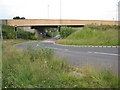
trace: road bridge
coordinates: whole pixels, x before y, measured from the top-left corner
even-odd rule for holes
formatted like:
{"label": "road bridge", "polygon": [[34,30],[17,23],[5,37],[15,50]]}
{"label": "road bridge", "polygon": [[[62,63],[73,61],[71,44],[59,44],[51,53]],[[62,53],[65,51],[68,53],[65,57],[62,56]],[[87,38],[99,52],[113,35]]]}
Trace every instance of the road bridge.
{"label": "road bridge", "polygon": [[110,21],[96,20],[66,20],[52,19],[21,19],[15,20],[11,19],[13,20],[6,20],[6,24],[12,26],[16,26],[14,25],[19,26],[77,26],[89,24],[103,24],[110,25],[114,25],[118,24],[117,21]]}
{"label": "road bridge", "polygon": [[46,28],[54,27],[59,29],[57,30],[60,31],[60,27],[62,26],[73,27],[83,27],[84,25],[91,24],[96,24],[101,25],[99,24],[110,25],[118,25],[118,22],[116,21],[110,21],[96,20],[69,20],[55,19],[10,19],[6,20],[3,20],[3,23],[7,25],[21,27],[27,27],[27,26],[31,27],[31,28],[36,30],[36,36],[38,37],[42,37],[42,35],[45,31]]}

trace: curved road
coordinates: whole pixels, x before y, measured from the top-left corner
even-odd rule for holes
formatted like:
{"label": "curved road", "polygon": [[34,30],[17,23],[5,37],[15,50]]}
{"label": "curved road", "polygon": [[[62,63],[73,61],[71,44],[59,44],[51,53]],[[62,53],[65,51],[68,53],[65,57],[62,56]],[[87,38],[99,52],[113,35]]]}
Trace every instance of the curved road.
{"label": "curved road", "polygon": [[79,67],[80,66],[92,65],[96,70],[111,69],[114,73],[118,74],[118,48],[112,48],[108,47],[110,48],[103,47],[105,48],[99,47],[86,47],[70,46],[60,45],[52,43],[48,41],[43,41],[45,42],[35,42],[23,43],[17,44],[14,46],[19,47],[23,47],[21,48],[28,46],[32,46],[30,47],[38,49],[45,48],[50,48],[55,50],[55,52],[56,56],[61,58],[62,57],[66,59],[64,60],[67,60],[71,65]]}

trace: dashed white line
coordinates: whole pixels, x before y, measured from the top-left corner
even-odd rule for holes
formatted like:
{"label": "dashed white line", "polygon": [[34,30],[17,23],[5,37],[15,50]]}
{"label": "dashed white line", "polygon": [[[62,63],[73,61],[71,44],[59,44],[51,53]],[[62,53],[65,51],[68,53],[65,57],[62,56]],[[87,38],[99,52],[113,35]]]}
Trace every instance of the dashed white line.
{"label": "dashed white line", "polygon": [[[88,51],[88,53],[99,54],[106,55],[110,55],[119,56],[119,54],[108,53],[96,52],[92,52]],[[72,52],[74,51],[70,51],[67,49],[63,49],[50,47],[45,47],[48,48],[59,50],[62,50]],[[38,46],[39,46],[39,44],[35,45]],[[78,51],[77,53],[79,53]],[[86,46],[85,45],[85,47],[86,47]]]}
{"label": "dashed white line", "polygon": [[103,54],[110,55],[114,55],[118,56],[118,54],[106,53],[99,52],[95,52],[93,53],[99,54]]}
{"label": "dashed white line", "polygon": [[92,52],[87,52],[90,53],[94,53]]}
{"label": "dashed white line", "polygon": [[100,54],[106,55],[110,55],[119,56],[119,54],[108,53],[96,52],[87,52],[89,53]]}
{"label": "dashed white line", "polygon": [[[119,56],[119,54],[108,53],[96,52],[92,52],[88,51],[88,53],[98,54],[107,55]],[[55,49],[58,50],[62,50],[70,52],[79,53],[81,52],[68,51],[70,50],[67,49],[62,49],[58,48],[46,47],[47,48]]]}
{"label": "dashed white line", "polygon": [[65,46],[78,47],[96,47],[99,48],[97,47],[102,48],[119,48],[120,46],[87,46],[75,45],[66,45],[58,44],[54,42],[53,44],[61,46]]}

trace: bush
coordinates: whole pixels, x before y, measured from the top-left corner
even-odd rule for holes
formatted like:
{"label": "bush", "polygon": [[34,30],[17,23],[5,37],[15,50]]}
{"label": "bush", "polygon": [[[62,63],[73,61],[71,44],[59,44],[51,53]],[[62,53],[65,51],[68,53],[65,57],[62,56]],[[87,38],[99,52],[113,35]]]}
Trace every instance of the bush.
{"label": "bush", "polygon": [[60,33],[56,32],[46,32],[46,36],[50,37],[54,37]]}
{"label": "bush", "polygon": [[69,27],[62,27],[60,33],[61,37],[64,38],[68,37],[70,35],[76,31],[76,30]]}
{"label": "bush", "polygon": [[[12,26],[2,25],[2,27],[3,39],[15,39],[16,37],[16,32],[14,32],[14,27]],[[38,39],[35,37],[35,33],[30,33],[32,32],[25,31],[21,29],[17,28],[17,38],[20,39],[29,39],[34,40]]]}
{"label": "bush", "polygon": [[35,37],[35,33],[33,33],[25,31],[18,29],[17,34],[17,38],[24,39],[29,39],[33,40]]}
{"label": "bush", "polygon": [[46,30],[46,36],[49,37],[54,37],[60,33],[58,32],[57,32],[56,28],[50,28]]}
{"label": "bush", "polygon": [[14,28],[10,26],[2,25],[2,29],[3,39],[14,39],[15,37],[15,35]]}

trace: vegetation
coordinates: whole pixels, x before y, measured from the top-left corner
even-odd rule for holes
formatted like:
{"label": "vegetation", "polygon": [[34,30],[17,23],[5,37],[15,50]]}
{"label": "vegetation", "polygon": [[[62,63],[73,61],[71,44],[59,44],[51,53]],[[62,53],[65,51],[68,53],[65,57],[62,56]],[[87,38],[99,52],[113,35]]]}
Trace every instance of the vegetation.
{"label": "vegetation", "polygon": [[64,61],[62,60],[64,59],[55,58],[54,53],[55,52],[50,49],[47,49],[47,48],[39,50],[32,49],[30,46],[28,48],[24,49],[18,49],[7,44],[7,46],[3,44],[3,82],[2,87],[5,88],[117,88],[118,86],[118,77],[111,73],[110,71],[106,70],[99,72],[94,71],[90,66],[88,67],[79,68],[75,68],[71,66]]}
{"label": "vegetation", "polygon": [[0,90],[2,87],[2,40],[0,38]]}
{"label": "vegetation", "polygon": [[[29,46],[28,47],[23,49],[12,47],[12,45],[28,41],[27,39],[34,39],[30,37],[34,36],[35,35],[34,34],[18,29],[18,37],[26,40],[17,39],[19,40],[5,40],[3,41],[2,54],[2,74],[2,88],[116,88],[120,87],[118,81],[119,83],[120,79],[110,71],[108,70],[103,70],[102,72],[98,71],[96,71],[90,66],[89,66],[78,68],[70,66],[63,58],[60,58],[56,57],[53,50],[46,48],[42,49],[34,49]],[[117,29],[112,30],[95,28],[94,30],[92,26],[87,26],[82,30],[76,31],[72,29],[68,29],[65,26],[61,32],[61,37],[63,34],[63,40],[68,40],[74,44],[76,43],[78,45],[85,44],[89,44],[91,43],[87,43],[91,40],[93,40],[93,43],[91,45],[98,45],[98,43],[96,44],[97,40],[99,40],[99,42],[103,41],[102,45],[111,45],[109,44],[116,45],[117,43]],[[6,39],[15,39],[15,35],[14,28],[10,26],[7,26],[3,25],[3,38]],[[109,42],[105,43],[106,40],[109,40]],[[25,35],[27,37],[25,37],[21,35]],[[89,40],[88,41],[85,42],[85,40]],[[68,31],[67,32],[64,30],[68,30]],[[109,26],[105,26],[103,27],[107,27]],[[65,33],[62,32],[65,31]]]}
{"label": "vegetation", "polygon": [[14,19],[25,19],[25,17],[21,17],[18,16],[14,17],[12,18]]}
{"label": "vegetation", "polygon": [[85,26],[85,28],[89,28],[95,30],[115,30],[119,28],[120,28],[120,26],[116,25],[101,25],[103,24],[99,25],[93,24],[89,24]]}
{"label": "vegetation", "polygon": [[49,37],[54,37],[60,33],[58,32],[57,32],[56,28],[51,28],[48,30],[46,30],[46,36]]}
{"label": "vegetation", "polygon": [[32,42],[37,42],[42,40],[31,40],[19,39],[5,39],[4,42],[4,44],[10,45],[14,45],[19,43]]}
{"label": "vegetation", "polygon": [[101,45],[105,46],[103,45],[112,46],[110,45],[114,46],[118,46],[118,26],[102,25],[87,25],[87,26],[80,30],[78,30],[72,34],[67,37],[67,38],[60,40],[56,41],[57,43],[71,45]]}
{"label": "vegetation", "polygon": [[[3,39],[15,39],[16,37],[16,32],[14,31],[14,27],[5,25],[2,25],[2,27]],[[21,29],[17,28],[17,38],[20,39],[24,39],[37,40],[36,36],[35,38],[35,33],[30,33],[32,32],[25,31]]]}
{"label": "vegetation", "polygon": [[62,38],[66,38],[70,35],[76,31],[76,30],[69,27],[62,27],[60,33],[60,34]]}

